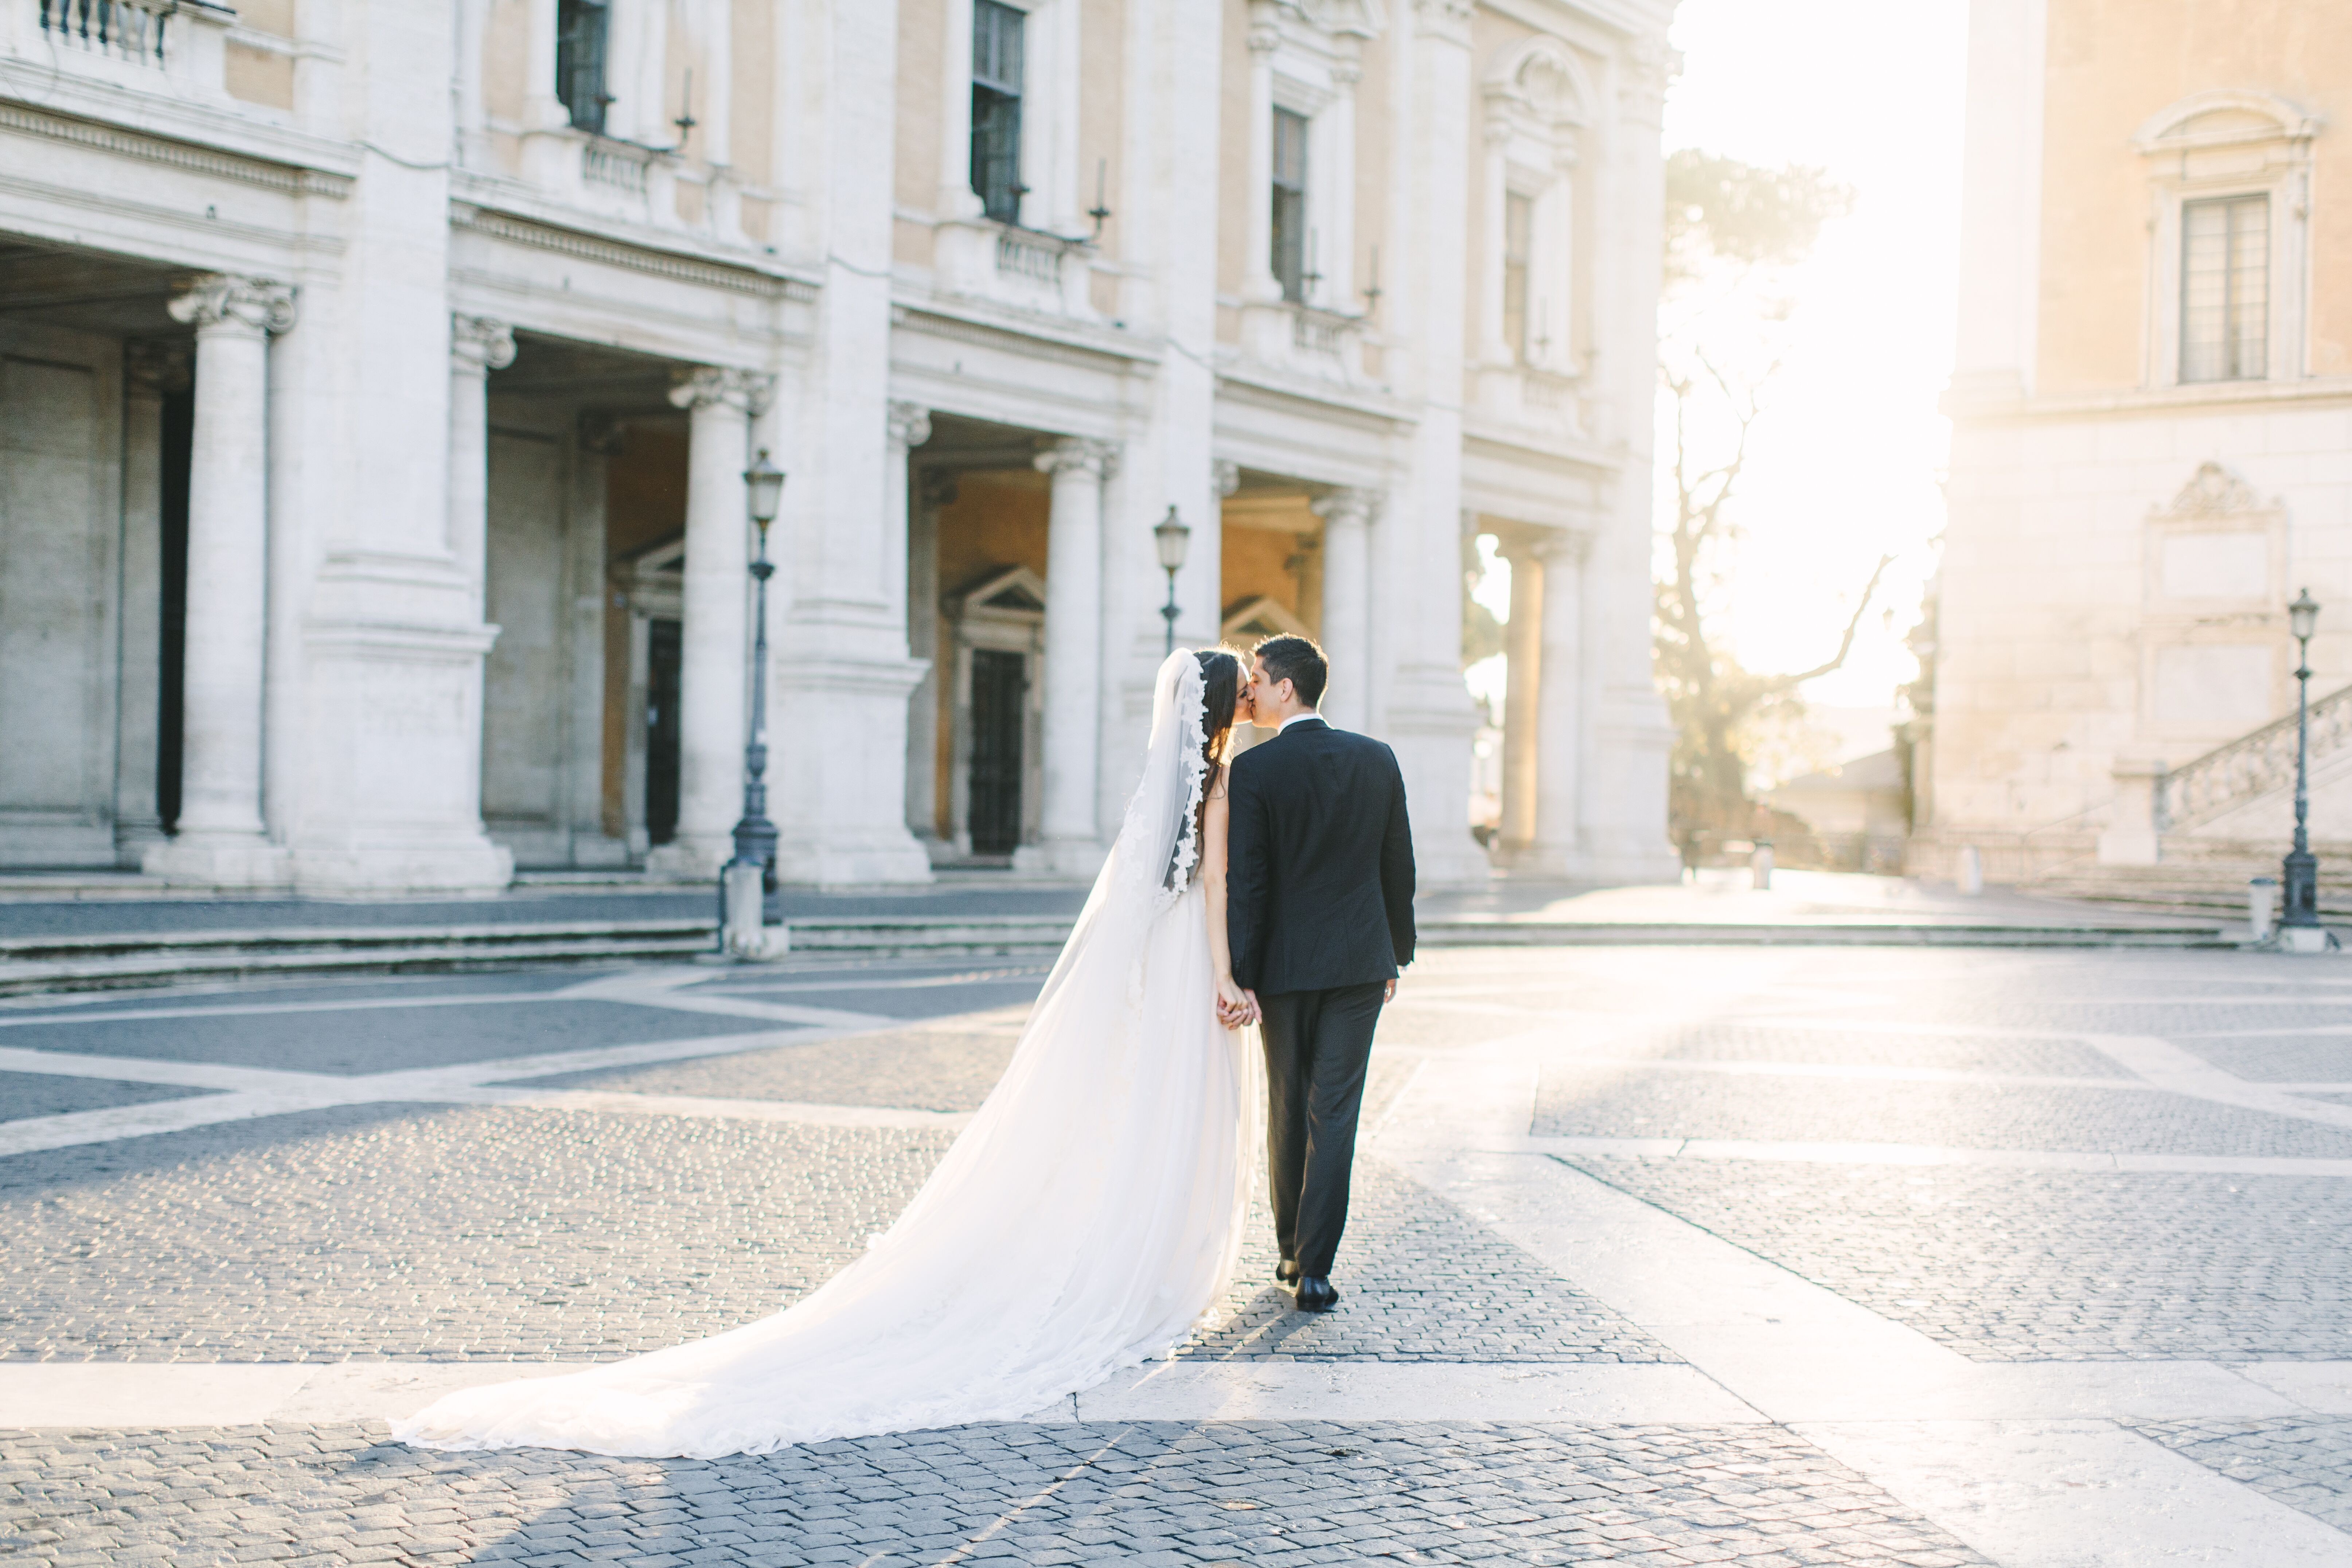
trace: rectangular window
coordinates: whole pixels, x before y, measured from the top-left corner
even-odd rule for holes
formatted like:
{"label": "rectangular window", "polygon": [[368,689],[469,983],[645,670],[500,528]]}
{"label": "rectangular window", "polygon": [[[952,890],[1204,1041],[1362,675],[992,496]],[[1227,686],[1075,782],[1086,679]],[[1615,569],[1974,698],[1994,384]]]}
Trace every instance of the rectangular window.
{"label": "rectangular window", "polygon": [[607,106],[614,100],[606,90],[606,67],[609,13],[608,0],[559,0],[556,72],[556,94],[568,110],[572,127],[601,135],[605,128]]}
{"label": "rectangular window", "polygon": [[2267,376],[2269,196],[2260,195],[2187,203],[2183,205],[2179,380],[2184,383],[2262,379]]}
{"label": "rectangular window", "polygon": [[1272,269],[1282,287],[1286,300],[1304,303],[1309,289],[1307,234],[1307,117],[1279,107],[1274,110],[1272,192]]}
{"label": "rectangular window", "polygon": [[974,0],[971,153],[971,179],[989,218],[1010,225],[1019,224],[1021,200],[1026,190],[1021,180],[1020,153],[1024,72],[1024,13],[997,0]]}
{"label": "rectangular window", "polygon": [[1533,198],[1512,192],[1505,196],[1503,279],[1503,316],[1504,340],[1522,364],[1530,359],[1528,309],[1528,284],[1533,227]]}

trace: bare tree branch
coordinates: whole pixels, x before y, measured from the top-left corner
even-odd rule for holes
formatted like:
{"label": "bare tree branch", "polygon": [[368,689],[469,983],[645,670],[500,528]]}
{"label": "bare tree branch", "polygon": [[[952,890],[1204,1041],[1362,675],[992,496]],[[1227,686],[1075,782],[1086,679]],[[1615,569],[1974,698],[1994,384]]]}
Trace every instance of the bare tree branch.
{"label": "bare tree branch", "polygon": [[1777,694],[1838,669],[1849,656],[1864,616],[1867,610],[1885,572],[1896,557],[1891,554],[1883,555],[1871,574],[1841,639],[1836,654],[1832,658],[1810,670],[1775,677],[1769,689]]}

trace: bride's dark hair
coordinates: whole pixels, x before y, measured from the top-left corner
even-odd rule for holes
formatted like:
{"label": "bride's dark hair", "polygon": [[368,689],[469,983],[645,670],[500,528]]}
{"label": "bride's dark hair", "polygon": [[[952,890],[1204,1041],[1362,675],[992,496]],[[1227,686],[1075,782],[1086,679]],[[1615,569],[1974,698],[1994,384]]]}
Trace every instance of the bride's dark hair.
{"label": "bride's dark hair", "polygon": [[1203,679],[1202,757],[1208,770],[1201,799],[1194,808],[1193,839],[1196,868],[1205,826],[1206,805],[1214,784],[1214,771],[1232,731],[1244,679],[1244,668],[1238,657],[1229,650],[1220,648],[1202,651],[1195,654]]}

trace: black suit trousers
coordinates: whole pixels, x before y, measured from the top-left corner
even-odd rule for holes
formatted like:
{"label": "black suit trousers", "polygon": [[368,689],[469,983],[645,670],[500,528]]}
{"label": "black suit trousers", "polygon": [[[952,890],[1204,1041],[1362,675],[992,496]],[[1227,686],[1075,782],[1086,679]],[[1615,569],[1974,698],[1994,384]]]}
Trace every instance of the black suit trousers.
{"label": "black suit trousers", "polygon": [[1386,984],[1375,982],[1261,996],[1262,1036],[1269,1081],[1269,1185],[1277,1237],[1284,1258],[1296,1258],[1307,1277],[1328,1277],[1346,1223],[1354,1148],[1370,1052]]}

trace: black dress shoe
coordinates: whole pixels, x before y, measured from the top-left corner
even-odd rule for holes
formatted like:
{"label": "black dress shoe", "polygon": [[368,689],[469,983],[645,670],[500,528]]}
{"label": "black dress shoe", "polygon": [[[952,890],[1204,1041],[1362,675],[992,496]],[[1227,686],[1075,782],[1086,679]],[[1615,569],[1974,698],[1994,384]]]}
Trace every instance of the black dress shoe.
{"label": "black dress shoe", "polygon": [[1278,1263],[1274,1275],[1278,1283],[1295,1285],[1300,1277],[1299,1263],[1294,1258],[1284,1258]]}
{"label": "black dress shoe", "polygon": [[1326,1277],[1302,1277],[1298,1282],[1296,1293],[1296,1306],[1299,1310],[1318,1312],[1328,1310],[1339,1302],[1339,1294]]}

